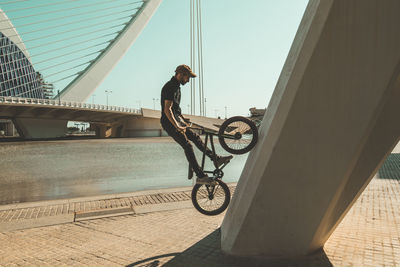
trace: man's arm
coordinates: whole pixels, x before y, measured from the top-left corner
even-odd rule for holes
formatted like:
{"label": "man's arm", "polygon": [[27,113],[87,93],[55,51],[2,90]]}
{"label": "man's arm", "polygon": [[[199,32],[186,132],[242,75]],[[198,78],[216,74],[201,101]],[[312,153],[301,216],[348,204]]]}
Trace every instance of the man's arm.
{"label": "man's arm", "polygon": [[186,123],[190,123],[190,119],[188,118],[183,117],[182,113],[181,115],[178,116],[182,119],[182,121]]}
{"label": "man's arm", "polygon": [[173,115],[172,109],[173,101],[169,100],[165,100],[164,109],[164,113],[169,120],[177,129],[181,131],[185,131],[185,127],[182,127],[178,124]]}

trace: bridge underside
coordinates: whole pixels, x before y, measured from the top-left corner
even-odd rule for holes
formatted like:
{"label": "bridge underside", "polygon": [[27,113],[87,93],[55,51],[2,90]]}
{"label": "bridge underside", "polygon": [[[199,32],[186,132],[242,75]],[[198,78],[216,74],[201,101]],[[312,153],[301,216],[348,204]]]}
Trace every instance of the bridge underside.
{"label": "bridge underside", "polygon": [[[11,119],[19,133],[20,137],[27,139],[55,138],[65,136],[67,132],[67,125],[68,121],[76,121],[89,122],[92,130],[96,131],[96,135],[100,138],[111,137],[152,137],[167,136],[166,132],[161,128],[160,121],[160,111],[147,109],[135,110],[127,109],[131,112],[125,112],[117,111],[125,108],[112,107],[114,110],[107,109],[107,107],[100,107],[104,109],[61,106],[55,104],[55,101],[50,101],[50,105],[40,104],[28,104],[24,98],[6,103],[0,102],[0,119]],[[194,122],[205,126],[211,128],[222,124],[222,120],[197,116],[185,115]],[[79,103],[75,103],[76,106],[84,106],[85,104]]]}
{"label": "bridge underside", "polygon": [[259,143],[249,156],[230,206],[222,225],[222,249],[231,254],[249,256],[282,257],[286,258],[306,255],[321,249],[326,241],[372,178],[384,160],[399,140],[400,126],[398,119],[400,112],[400,24],[400,2],[375,0],[329,0],[323,1],[311,0],[304,16],[261,126]]}
{"label": "bridge underside", "polygon": [[[8,118],[12,120],[20,136],[27,139],[46,138],[53,138],[65,136],[67,129],[67,125],[68,121],[79,121],[90,122],[99,131],[98,136],[101,137],[107,137],[106,131],[111,131],[108,129],[116,129],[133,117],[139,116],[139,114],[133,114],[109,111],[89,110],[85,110],[77,108],[65,108],[45,106],[10,105],[0,105],[0,114],[2,118]],[[116,136],[116,130],[114,130],[114,134],[111,136]]]}

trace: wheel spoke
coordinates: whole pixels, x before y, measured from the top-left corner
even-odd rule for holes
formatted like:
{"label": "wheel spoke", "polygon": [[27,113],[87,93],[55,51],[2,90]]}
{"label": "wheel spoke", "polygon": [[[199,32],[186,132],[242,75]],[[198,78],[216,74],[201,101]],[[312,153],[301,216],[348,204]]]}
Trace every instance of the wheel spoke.
{"label": "wheel spoke", "polygon": [[227,125],[226,129],[234,129],[228,133],[235,135],[233,134],[239,133],[242,135],[240,139],[234,140],[236,139],[227,139],[229,138],[224,139],[227,146],[232,149],[237,150],[241,150],[247,147],[252,141],[254,137],[254,134],[252,129],[248,123],[241,121],[234,121]]}
{"label": "wheel spoke", "polygon": [[197,203],[202,210],[209,212],[213,212],[219,209],[224,205],[226,196],[226,193],[224,189],[219,182],[214,186],[207,185],[203,185],[197,190],[196,195],[196,199]]}

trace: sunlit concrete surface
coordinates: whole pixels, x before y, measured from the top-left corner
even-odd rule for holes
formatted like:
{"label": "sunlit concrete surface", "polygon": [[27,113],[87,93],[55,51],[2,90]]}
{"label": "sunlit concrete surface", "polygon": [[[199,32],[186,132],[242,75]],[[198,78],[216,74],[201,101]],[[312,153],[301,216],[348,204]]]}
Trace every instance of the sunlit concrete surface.
{"label": "sunlit concrete surface", "polygon": [[[400,264],[400,202],[399,198],[400,192],[399,179],[389,178],[383,171],[382,176],[374,178],[325,245],[325,253],[291,260],[235,257],[224,254],[220,248],[220,234],[219,227],[225,214],[212,217],[205,216],[197,212],[190,204],[170,206],[171,203],[186,203],[191,190],[171,189],[132,194],[117,195],[113,198],[95,197],[77,200],[42,202],[20,205],[21,210],[37,209],[38,223],[46,222],[51,223],[67,219],[68,212],[61,218],[57,207],[73,203],[77,209],[93,209],[97,203],[118,209],[129,202],[147,212],[138,214],[87,220],[50,226],[0,233],[0,264],[6,266],[22,265],[29,266],[193,266],[319,266],[395,266]],[[18,213],[15,205],[15,211],[6,208],[0,215],[2,222],[4,214],[11,214],[13,225],[20,224],[29,213]],[[166,201],[170,203],[164,207],[164,211],[152,212],[157,209],[150,207]],[[396,173],[400,174],[400,159],[396,159]]]}
{"label": "sunlit concrete surface", "polygon": [[329,0],[323,1],[311,0],[309,3],[261,125],[259,142],[248,158],[237,187],[237,191],[228,210],[222,226],[222,249],[227,253],[234,255],[280,258],[297,257],[320,251],[327,240],[373,177],[379,167],[398,141],[400,134],[399,114],[400,84],[400,1],[362,0]]}

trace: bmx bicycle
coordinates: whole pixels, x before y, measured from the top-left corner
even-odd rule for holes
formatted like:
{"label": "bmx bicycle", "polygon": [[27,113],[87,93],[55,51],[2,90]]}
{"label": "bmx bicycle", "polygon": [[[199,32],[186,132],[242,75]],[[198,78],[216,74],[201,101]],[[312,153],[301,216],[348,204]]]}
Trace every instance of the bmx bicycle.
{"label": "bmx bicycle", "polygon": [[[195,184],[192,190],[191,197],[193,205],[200,213],[211,216],[220,214],[228,207],[231,196],[229,188],[222,180],[224,174],[223,170],[230,161],[224,163],[220,166],[218,166],[215,149],[213,137],[218,136],[219,143],[226,151],[232,154],[243,154],[248,152],[256,145],[258,137],[258,131],[256,125],[250,120],[241,116],[236,116],[225,120],[219,129],[219,131],[208,129],[199,125],[195,126],[191,125],[190,128],[198,130],[201,134],[205,134],[205,148],[210,140],[211,150],[213,154],[213,161],[215,168],[213,171],[204,170],[206,153],[203,151],[201,167],[204,172],[208,174],[212,174],[210,183],[204,184]],[[193,170],[189,165],[189,170],[188,179],[193,179]]]}

